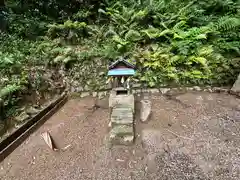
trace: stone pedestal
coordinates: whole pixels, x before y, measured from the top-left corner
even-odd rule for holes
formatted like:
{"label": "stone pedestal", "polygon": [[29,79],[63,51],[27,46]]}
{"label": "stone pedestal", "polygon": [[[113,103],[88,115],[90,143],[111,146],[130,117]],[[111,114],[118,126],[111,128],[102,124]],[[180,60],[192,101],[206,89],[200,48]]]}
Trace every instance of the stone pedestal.
{"label": "stone pedestal", "polygon": [[140,119],[142,122],[146,122],[148,120],[151,113],[151,101],[149,100],[142,100],[140,101],[141,105],[140,118]]}
{"label": "stone pedestal", "polygon": [[116,106],[121,107],[130,107],[133,112],[134,112],[134,96],[132,94],[128,95],[117,95],[113,93],[111,93],[109,99],[109,107],[111,108],[118,107]]}
{"label": "stone pedestal", "polygon": [[134,112],[134,97],[131,93],[131,95],[121,95],[111,94],[109,100],[109,106],[111,110],[111,117],[110,121],[111,121],[110,141],[112,144],[123,145],[129,145],[133,143],[134,139],[134,130],[133,126]]}
{"label": "stone pedestal", "polygon": [[238,78],[234,84],[231,90],[235,92],[240,92],[240,76],[239,74]]}

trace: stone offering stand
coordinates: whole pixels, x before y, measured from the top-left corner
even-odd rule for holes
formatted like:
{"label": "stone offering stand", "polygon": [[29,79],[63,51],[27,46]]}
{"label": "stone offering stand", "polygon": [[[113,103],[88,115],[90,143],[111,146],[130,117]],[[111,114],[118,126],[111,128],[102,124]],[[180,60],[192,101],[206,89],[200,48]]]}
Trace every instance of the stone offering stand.
{"label": "stone offering stand", "polygon": [[124,90],[120,88],[116,88],[111,91],[109,98],[110,118],[110,128],[111,126],[110,135],[110,140],[111,144],[128,145],[133,143],[134,139],[134,95],[128,92],[125,94],[117,94],[121,91],[125,91]]}
{"label": "stone offering stand", "polygon": [[131,89],[131,78],[135,73],[135,66],[124,59],[120,57],[120,59],[112,63],[109,67],[108,75],[109,79],[109,84],[112,89],[109,99],[110,115],[110,125],[111,129],[110,134],[110,142],[113,144],[128,145],[134,142],[134,126],[133,128],[134,123],[134,96]]}

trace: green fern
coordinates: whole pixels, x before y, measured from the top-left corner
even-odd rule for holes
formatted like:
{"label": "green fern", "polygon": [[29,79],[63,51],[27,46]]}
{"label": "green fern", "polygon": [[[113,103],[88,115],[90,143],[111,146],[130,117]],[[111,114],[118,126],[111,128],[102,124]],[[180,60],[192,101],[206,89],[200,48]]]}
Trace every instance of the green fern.
{"label": "green fern", "polygon": [[134,30],[130,30],[126,33],[125,38],[127,41],[134,41],[132,42],[136,41],[139,41],[141,38],[141,36],[139,32]]}
{"label": "green fern", "polygon": [[212,29],[216,31],[220,31],[227,32],[232,30],[236,30],[238,29],[239,31],[240,25],[240,20],[239,18],[224,16],[226,17],[222,17],[214,24],[213,25]]}
{"label": "green fern", "polygon": [[8,85],[4,87],[0,90],[0,98],[2,98],[2,99],[7,96],[21,89],[21,86],[14,84],[10,85]]}

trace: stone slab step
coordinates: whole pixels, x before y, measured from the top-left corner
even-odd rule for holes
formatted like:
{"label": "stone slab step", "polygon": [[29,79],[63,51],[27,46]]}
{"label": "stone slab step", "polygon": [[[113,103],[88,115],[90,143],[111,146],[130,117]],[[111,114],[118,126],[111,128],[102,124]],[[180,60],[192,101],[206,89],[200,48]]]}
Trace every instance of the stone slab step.
{"label": "stone slab step", "polygon": [[127,145],[132,145],[134,141],[134,136],[132,135],[127,135],[129,136],[119,137],[110,137],[110,143],[113,145],[124,145],[129,146]]}
{"label": "stone slab step", "polygon": [[114,108],[112,111],[111,117],[133,117],[133,112],[131,108],[121,107],[117,107],[119,108]]}
{"label": "stone slab step", "polygon": [[119,125],[118,126],[114,126],[110,132],[110,137],[114,138],[115,137],[123,137],[127,135],[133,135],[134,133],[133,126]]}
{"label": "stone slab step", "polygon": [[108,125],[108,127],[114,128],[112,127],[123,125],[127,126],[134,127],[134,125],[133,120],[124,120],[126,121],[120,120],[121,121],[115,120],[111,121],[111,119]]}
{"label": "stone slab step", "polygon": [[109,107],[114,108],[112,107],[121,106],[126,106],[131,108],[133,112],[134,110],[134,96],[132,95],[111,95],[110,93],[109,102]]}
{"label": "stone slab step", "polygon": [[119,125],[124,125],[133,126],[133,118],[126,118],[122,119],[122,118],[117,117],[115,118],[111,118],[111,122],[112,126]]}
{"label": "stone slab step", "polygon": [[117,113],[119,114],[113,114],[112,113],[111,118],[116,119],[133,119],[133,114],[128,113],[130,114],[126,113],[127,114],[121,113]]}

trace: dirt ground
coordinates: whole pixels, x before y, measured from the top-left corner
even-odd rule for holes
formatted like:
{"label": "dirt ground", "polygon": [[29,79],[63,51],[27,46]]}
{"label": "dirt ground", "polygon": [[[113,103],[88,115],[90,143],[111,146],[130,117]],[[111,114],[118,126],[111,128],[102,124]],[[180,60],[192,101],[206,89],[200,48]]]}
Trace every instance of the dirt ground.
{"label": "dirt ground", "polygon": [[[200,92],[182,94],[172,97],[162,96],[158,94],[151,95],[152,105],[152,113],[148,123],[140,123],[137,110],[135,125],[136,140],[133,146],[115,146],[111,147],[107,140],[109,115],[107,102],[107,98],[100,101],[100,108],[93,112],[90,108],[93,104],[93,99],[89,97],[69,100],[62,108],[0,164],[0,180],[53,180],[126,180],[130,179],[135,180],[240,180],[240,100],[233,96],[225,94],[217,94]],[[60,150],[56,152],[50,150],[41,137],[41,133],[47,131],[50,133]],[[139,111],[139,102],[135,105]]]}

